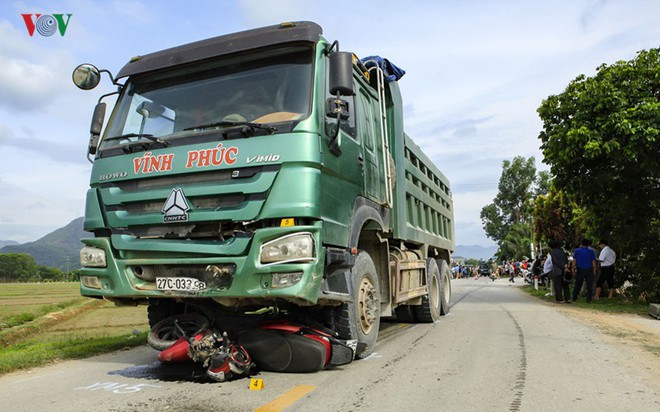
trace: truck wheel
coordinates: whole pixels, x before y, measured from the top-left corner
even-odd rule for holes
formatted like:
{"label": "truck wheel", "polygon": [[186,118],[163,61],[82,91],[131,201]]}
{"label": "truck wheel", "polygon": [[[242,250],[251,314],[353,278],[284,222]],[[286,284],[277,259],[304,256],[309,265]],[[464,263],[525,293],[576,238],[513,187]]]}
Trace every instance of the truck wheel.
{"label": "truck wheel", "polygon": [[428,291],[426,295],[422,297],[422,301],[421,305],[413,307],[418,321],[424,323],[432,323],[440,319],[441,313],[441,276],[436,261],[433,259],[427,259],[426,265],[427,275],[427,285]]}
{"label": "truck wheel", "polygon": [[344,339],[357,341],[355,359],[361,359],[370,355],[374,350],[379,330],[380,318],[380,292],[378,278],[373,261],[367,252],[360,252],[351,271],[353,302],[343,304],[337,309],[335,322],[338,334]]}
{"label": "truck wheel", "polygon": [[188,337],[192,337],[200,332],[209,328],[210,323],[206,317],[198,313],[182,313],[164,319],[157,323],[151,328],[147,338],[148,345],[157,350],[164,350],[168,348],[182,336],[175,324],[175,319]]}
{"label": "truck wheel", "polygon": [[178,303],[169,299],[149,299],[147,310],[148,320],[150,328],[152,327],[161,321],[173,315],[185,312],[185,305],[182,303]]}
{"label": "truck wheel", "polygon": [[440,293],[441,307],[440,314],[443,316],[447,315],[450,311],[451,297],[451,273],[446,261],[444,260],[439,260],[440,264],[439,272],[440,274],[440,287],[441,295]]}

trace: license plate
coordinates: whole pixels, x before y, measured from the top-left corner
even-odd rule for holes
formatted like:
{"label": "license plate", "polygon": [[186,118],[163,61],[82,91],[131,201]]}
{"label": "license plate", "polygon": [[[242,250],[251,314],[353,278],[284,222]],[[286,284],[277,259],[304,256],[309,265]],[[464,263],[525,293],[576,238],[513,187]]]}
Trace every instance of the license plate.
{"label": "license plate", "polygon": [[181,277],[171,278],[173,277],[156,277],[156,285],[158,290],[169,291],[200,291],[206,289],[206,284],[198,279]]}

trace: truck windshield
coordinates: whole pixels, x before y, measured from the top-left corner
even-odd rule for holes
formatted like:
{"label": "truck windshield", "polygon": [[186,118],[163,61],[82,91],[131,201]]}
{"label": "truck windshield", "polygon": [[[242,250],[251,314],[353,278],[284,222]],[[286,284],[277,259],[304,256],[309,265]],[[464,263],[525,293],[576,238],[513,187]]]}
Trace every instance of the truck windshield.
{"label": "truck windshield", "polygon": [[270,50],[233,57],[173,70],[164,70],[129,79],[106,129],[100,150],[113,148],[156,144],[160,143],[160,147],[212,129],[228,129],[243,124],[251,124],[264,127],[252,127],[251,130],[265,130],[272,134],[278,124],[300,120],[309,115],[312,89],[312,48],[299,46]]}

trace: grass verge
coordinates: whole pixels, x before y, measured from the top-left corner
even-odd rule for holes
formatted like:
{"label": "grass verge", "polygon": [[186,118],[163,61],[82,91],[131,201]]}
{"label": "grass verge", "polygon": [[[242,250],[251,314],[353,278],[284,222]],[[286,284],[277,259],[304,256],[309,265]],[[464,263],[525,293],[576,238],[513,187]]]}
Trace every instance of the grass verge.
{"label": "grass verge", "polygon": [[22,342],[3,349],[0,353],[0,374],[11,372],[16,370],[30,368],[43,365],[57,360],[86,358],[86,357],[141,345],[146,341],[147,332],[142,332],[111,336],[91,337],[83,334],[79,335],[67,336],[57,340],[46,342],[31,340]]}
{"label": "grass verge", "polygon": [[[591,303],[587,303],[585,297],[580,296],[578,301],[571,304],[573,307],[582,308],[598,311],[612,313],[625,313],[643,315],[648,315],[648,304],[636,303],[626,301],[618,295],[611,299],[603,298],[597,301],[593,300]],[[527,285],[522,287],[523,291],[548,303],[554,303],[556,299],[552,296],[546,296],[550,290],[540,287],[536,291],[532,285]]]}

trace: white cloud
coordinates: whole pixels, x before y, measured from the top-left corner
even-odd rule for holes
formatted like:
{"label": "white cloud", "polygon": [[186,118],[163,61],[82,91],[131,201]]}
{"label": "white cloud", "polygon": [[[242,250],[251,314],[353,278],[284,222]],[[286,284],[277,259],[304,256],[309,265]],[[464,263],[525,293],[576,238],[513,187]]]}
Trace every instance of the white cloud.
{"label": "white cloud", "polygon": [[117,14],[142,23],[152,23],[154,20],[154,9],[144,4],[143,2],[131,0],[115,0],[111,3],[113,9]]}
{"label": "white cloud", "polygon": [[483,231],[479,215],[482,208],[493,200],[496,190],[479,190],[453,194],[454,212],[456,239],[457,244],[470,245],[493,245],[492,241],[487,239]]}
{"label": "white cloud", "polygon": [[[32,216],[42,214],[61,226],[77,216],[74,211],[56,216],[49,208],[51,198],[72,199],[70,203],[57,203],[57,209],[81,208],[89,172],[84,156],[90,116],[96,98],[110,89],[107,79],[94,92],[83,93],[72,87],[69,74],[77,63],[88,61],[116,72],[133,56],[205,38],[292,20],[312,20],[322,25],[326,39],[340,41],[341,48],[361,55],[380,54],[408,71],[400,83],[405,105],[405,129],[450,179],[454,190],[457,242],[490,245],[482,230],[478,211],[494,197],[503,159],[535,155],[539,167],[541,159],[537,137],[541,127],[536,111],[543,98],[561,92],[571,79],[582,73],[592,75],[599,64],[631,59],[637,50],[658,46],[660,27],[656,22],[660,3],[644,0],[620,2],[592,0],[545,2],[480,1],[476,2],[444,2],[425,0],[404,3],[388,0],[372,3],[338,0],[332,3],[318,0],[240,0],[232,2],[199,1],[192,4],[173,1],[160,2],[157,9],[142,1],[122,0],[103,2],[65,0],[54,6],[47,2],[39,9],[24,2],[0,3],[0,110],[0,179],[29,192],[10,191],[13,201],[0,203],[0,211],[32,234]],[[33,38],[28,36],[19,13],[74,13],[65,37]],[[38,208],[26,215],[4,209],[16,205]],[[0,239],[4,237],[6,227],[0,227]],[[23,194],[31,202],[21,204]]]}
{"label": "white cloud", "polygon": [[67,198],[65,193],[55,194],[36,193],[19,185],[8,183],[4,176],[0,181],[0,209],[2,216],[0,223],[0,240],[12,240],[22,243],[35,240],[40,237],[82,215],[84,209],[80,206],[84,200],[79,197]]}
{"label": "white cloud", "polygon": [[[309,20],[308,16],[318,10],[318,3],[311,1],[281,0],[274,1],[268,0],[239,0],[238,4],[248,25],[255,27],[277,24],[284,22],[290,21]],[[332,12],[334,9],[331,4],[326,3],[325,10]]]}
{"label": "white cloud", "polygon": [[[0,47],[0,61],[2,61],[2,70],[0,70],[0,107],[12,111],[34,111],[51,103],[64,89],[64,85],[58,79],[62,69],[62,62],[71,60],[69,53],[62,50],[56,50],[31,44],[26,44],[25,40],[26,34],[20,33],[4,20],[0,20],[0,36],[3,40]],[[25,49],[17,48],[16,45],[23,45]],[[24,52],[29,49],[29,53]]]}

